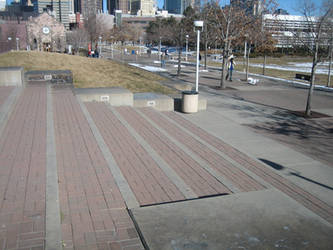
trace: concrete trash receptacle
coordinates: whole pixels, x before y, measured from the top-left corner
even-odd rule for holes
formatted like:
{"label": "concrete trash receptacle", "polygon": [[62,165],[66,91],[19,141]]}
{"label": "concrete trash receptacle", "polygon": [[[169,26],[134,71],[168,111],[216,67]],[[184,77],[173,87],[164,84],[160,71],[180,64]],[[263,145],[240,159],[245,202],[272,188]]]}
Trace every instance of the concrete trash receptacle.
{"label": "concrete trash receptacle", "polygon": [[196,113],[198,110],[198,97],[199,93],[195,91],[183,91],[182,94],[182,112],[187,113]]}

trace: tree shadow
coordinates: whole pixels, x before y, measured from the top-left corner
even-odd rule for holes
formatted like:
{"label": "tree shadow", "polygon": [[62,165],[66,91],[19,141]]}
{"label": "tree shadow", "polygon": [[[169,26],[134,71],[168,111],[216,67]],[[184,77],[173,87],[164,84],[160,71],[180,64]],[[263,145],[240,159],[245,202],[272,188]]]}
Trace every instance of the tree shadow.
{"label": "tree shadow", "polygon": [[303,176],[296,172],[290,172],[289,174],[300,178],[307,181],[315,184],[330,190],[333,190],[333,188],[327,185],[320,183],[309,178]]}
{"label": "tree shadow", "polygon": [[331,187],[327,185],[323,184],[312,179],[301,175],[301,173],[289,168],[287,168],[275,162],[273,162],[269,160],[261,158],[258,159],[267,165],[277,170],[281,171],[282,170],[287,169],[291,170],[288,174],[302,179],[303,180],[307,181],[327,189],[332,190],[333,190],[333,187]]}
{"label": "tree shadow", "polygon": [[268,165],[273,168],[277,170],[283,170],[285,167],[279,164],[265,159],[259,158],[259,160],[266,164],[267,165]]}

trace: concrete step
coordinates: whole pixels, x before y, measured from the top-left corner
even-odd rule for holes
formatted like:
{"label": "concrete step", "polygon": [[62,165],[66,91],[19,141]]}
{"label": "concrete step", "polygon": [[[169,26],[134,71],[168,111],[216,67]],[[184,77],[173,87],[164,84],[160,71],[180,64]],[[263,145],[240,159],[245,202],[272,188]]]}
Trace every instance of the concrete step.
{"label": "concrete step", "polygon": [[173,111],[174,109],[174,102],[173,98],[170,97],[165,95],[153,93],[135,93],[134,96],[134,107],[152,107],[160,111]]}
{"label": "concrete step", "polygon": [[133,93],[126,89],[119,87],[112,87],[110,88],[88,88],[74,89],[74,92],[82,102],[90,102],[94,101],[99,102],[106,102],[110,104],[112,106],[133,106]]}

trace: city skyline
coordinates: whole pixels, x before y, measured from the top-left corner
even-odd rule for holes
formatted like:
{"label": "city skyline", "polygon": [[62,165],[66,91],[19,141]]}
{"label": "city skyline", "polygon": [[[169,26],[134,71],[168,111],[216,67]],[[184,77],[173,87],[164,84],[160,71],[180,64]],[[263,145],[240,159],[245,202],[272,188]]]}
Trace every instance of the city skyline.
{"label": "city skyline", "polygon": [[[286,0],[277,0],[278,8],[280,8],[286,10],[289,14],[294,15],[301,15],[300,11],[296,10],[299,5],[299,1],[295,0],[296,1]],[[159,8],[163,8],[164,2],[166,0],[157,0],[158,9]],[[230,2],[230,0],[220,0],[219,2],[223,5],[231,3]],[[323,1],[321,0],[315,0],[316,4],[319,4]]]}

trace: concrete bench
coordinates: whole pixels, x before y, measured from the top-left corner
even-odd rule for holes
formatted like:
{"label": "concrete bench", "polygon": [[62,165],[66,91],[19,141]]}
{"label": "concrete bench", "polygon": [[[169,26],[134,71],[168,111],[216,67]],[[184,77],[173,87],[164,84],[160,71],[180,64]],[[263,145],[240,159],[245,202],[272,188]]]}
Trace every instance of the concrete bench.
{"label": "concrete bench", "polygon": [[83,102],[90,102],[94,101],[99,102],[106,102],[110,104],[112,106],[133,106],[133,93],[126,89],[119,87],[112,87],[110,88],[87,88],[75,89],[74,92]]}
{"label": "concrete bench", "polygon": [[53,84],[69,84],[69,85],[73,84],[73,76],[71,71],[69,70],[42,70],[40,71],[29,71],[25,73],[25,78],[27,82],[47,82]]}
{"label": "concrete bench", "polygon": [[307,81],[311,81],[311,75],[305,74],[301,74],[297,73],[295,76],[296,79],[306,80]]}
{"label": "concrete bench", "polygon": [[24,68],[22,67],[0,67],[0,86],[20,86],[24,85]]}

